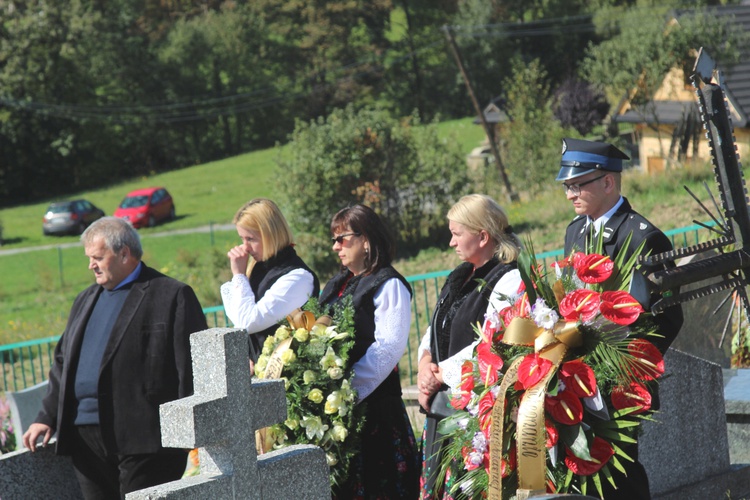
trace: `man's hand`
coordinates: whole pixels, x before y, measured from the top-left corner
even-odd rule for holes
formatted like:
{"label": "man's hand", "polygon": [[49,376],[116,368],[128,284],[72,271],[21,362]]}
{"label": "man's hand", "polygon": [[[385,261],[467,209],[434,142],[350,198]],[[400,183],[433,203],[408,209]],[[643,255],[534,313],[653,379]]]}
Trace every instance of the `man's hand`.
{"label": "man's hand", "polygon": [[37,442],[40,435],[45,434],[42,443],[42,447],[46,447],[53,433],[51,427],[45,424],[39,423],[32,423],[22,437],[23,445],[32,452],[36,452]]}
{"label": "man's hand", "polygon": [[240,274],[245,274],[249,259],[249,255],[243,246],[235,246],[226,254],[230,261],[230,267],[233,275]]}

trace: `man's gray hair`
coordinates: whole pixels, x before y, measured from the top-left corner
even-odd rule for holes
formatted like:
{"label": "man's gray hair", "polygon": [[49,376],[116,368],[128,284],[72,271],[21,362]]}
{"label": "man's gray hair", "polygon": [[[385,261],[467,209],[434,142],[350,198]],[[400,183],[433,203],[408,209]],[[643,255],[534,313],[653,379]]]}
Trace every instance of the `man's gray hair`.
{"label": "man's gray hair", "polygon": [[81,241],[85,247],[98,238],[103,238],[105,246],[116,253],[125,247],[129,248],[132,256],[138,260],[141,260],[143,253],[142,247],[139,235],[137,231],[127,220],[111,216],[101,218],[92,223],[81,235]]}

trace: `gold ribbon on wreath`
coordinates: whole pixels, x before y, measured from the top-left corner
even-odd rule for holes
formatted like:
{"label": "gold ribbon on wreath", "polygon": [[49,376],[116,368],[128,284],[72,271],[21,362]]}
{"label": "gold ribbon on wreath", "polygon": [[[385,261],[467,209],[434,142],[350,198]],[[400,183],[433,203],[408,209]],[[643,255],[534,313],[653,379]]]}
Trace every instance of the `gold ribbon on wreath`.
{"label": "gold ribbon on wreath", "polygon": [[[516,434],[516,448],[518,468],[518,482],[517,499],[524,500],[535,494],[544,494],[546,490],[546,461],[544,409],[544,399],[547,385],[556,372],[568,349],[582,344],[582,338],[577,322],[558,321],[553,328],[548,330],[537,326],[532,320],[525,318],[514,318],[508,326],[503,336],[502,342],[510,345],[533,345],[537,354],[541,357],[550,361],[553,366],[537,384],[527,389],[523,396],[519,407]],[[518,369],[523,358],[519,358],[511,364],[502,380],[492,411],[492,425],[490,443],[489,500],[502,500],[502,476],[503,432],[505,416],[504,411],[506,392],[518,379]]]}
{"label": "gold ribbon on wreath", "polygon": [[[324,315],[316,320],[314,314],[308,311],[304,311],[300,309],[296,309],[286,317],[292,331],[303,328],[309,331],[317,324],[322,325],[326,327],[331,325],[332,320],[330,316]],[[269,359],[263,377],[258,377],[265,379],[280,379],[282,374],[284,365],[282,360],[282,356],[286,351],[290,349],[293,338],[291,336],[279,344],[274,350]],[[256,430],[256,449],[259,455],[271,449],[273,443],[269,440],[267,428]]]}

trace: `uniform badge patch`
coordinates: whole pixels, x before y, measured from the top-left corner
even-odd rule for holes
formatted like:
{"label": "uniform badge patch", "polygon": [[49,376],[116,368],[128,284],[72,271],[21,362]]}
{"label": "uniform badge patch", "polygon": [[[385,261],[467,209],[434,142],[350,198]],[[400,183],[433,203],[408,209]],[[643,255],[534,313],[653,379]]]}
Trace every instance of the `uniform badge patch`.
{"label": "uniform badge patch", "polygon": [[645,223],[641,222],[639,226],[640,231],[641,230],[643,230],[647,229],[648,225]]}

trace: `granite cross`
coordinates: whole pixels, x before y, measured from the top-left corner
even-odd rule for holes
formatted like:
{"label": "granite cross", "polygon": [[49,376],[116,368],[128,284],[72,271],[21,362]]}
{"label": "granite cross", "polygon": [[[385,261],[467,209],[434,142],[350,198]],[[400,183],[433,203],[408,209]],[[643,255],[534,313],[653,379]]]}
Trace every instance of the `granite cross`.
{"label": "granite cross", "polygon": [[162,443],[165,447],[186,448],[199,448],[200,474],[128,494],[126,500],[207,498],[218,499],[273,499],[283,498],[306,499],[330,499],[329,471],[323,449],[310,445],[295,445],[257,456],[254,430],[284,421],[287,415],[284,384],[281,380],[251,381],[248,364],[247,333],[243,330],[215,328],[193,334],[191,338],[194,378],[194,395],[162,405],[160,409]]}

